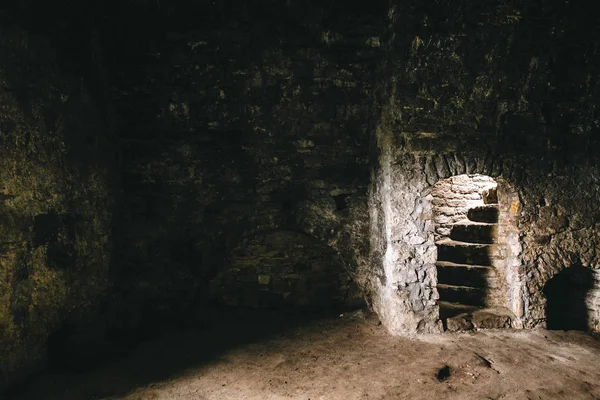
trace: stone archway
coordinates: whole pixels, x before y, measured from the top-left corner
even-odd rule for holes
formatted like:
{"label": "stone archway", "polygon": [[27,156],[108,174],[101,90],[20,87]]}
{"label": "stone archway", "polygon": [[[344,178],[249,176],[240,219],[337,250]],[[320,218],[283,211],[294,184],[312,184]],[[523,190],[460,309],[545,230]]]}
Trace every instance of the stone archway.
{"label": "stone archway", "polygon": [[410,335],[416,333],[439,332],[443,329],[439,311],[439,293],[437,285],[437,254],[433,201],[433,187],[438,181],[460,175],[486,175],[494,179],[498,185],[497,192],[499,199],[506,207],[500,207],[500,218],[507,223],[498,225],[498,232],[505,230],[502,235],[507,239],[505,249],[510,252],[503,272],[506,288],[501,296],[505,307],[512,312],[511,327],[523,328],[527,297],[524,292],[525,272],[521,258],[521,239],[517,228],[521,210],[519,194],[509,181],[511,164],[488,154],[484,155],[464,154],[459,153],[421,156],[404,153],[394,153],[387,147],[383,147],[380,169],[376,171],[371,197],[371,242],[374,270],[371,281],[372,288],[372,306],[390,333],[398,335]]}
{"label": "stone archway", "polygon": [[437,288],[439,295],[440,316],[447,330],[460,330],[476,328],[501,328],[513,326],[513,321],[518,322],[518,318],[513,312],[513,301],[510,289],[517,284],[514,279],[517,274],[515,267],[519,265],[520,248],[515,217],[519,207],[518,199],[505,182],[480,174],[462,174],[440,180],[432,186],[431,195],[434,226],[433,233],[437,250],[436,268],[437,272]]}

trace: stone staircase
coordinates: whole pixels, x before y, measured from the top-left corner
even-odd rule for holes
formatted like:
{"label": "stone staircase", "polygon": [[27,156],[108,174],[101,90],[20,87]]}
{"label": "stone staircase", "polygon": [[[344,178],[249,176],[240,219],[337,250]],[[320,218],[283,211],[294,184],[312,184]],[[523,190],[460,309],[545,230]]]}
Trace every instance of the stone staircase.
{"label": "stone staircase", "polygon": [[[498,224],[499,210],[497,202],[471,208],[467,211],[467,218],[452,224],[449,237],[436,242],[438,249],[438,260],[436,264],[438,279],[437,287],[440,298],[440,317],[448,330],[455,330],[474,329],[473,322],[478,319],[473,316],[485,314],[486,327],[503,327],[510,326],[510,311],[502,309],[485,309],[490,305],[488,299],[491,290],[500,286],[499,277],[494,266],[494,261],[502,258],[501,250],[498,244]],[[489,321],[490,313],[501,315],[500,321],[494,323]],[[455,318],[461,319],[458,324]]]}

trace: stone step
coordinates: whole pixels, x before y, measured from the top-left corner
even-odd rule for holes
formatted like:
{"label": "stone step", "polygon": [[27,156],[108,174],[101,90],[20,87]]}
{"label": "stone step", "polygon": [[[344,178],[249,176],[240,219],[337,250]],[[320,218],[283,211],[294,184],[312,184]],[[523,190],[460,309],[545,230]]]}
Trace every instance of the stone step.
{"label": "stone step", "polygon": [[[443,322],[445,329],[452,332],[459,331],[465,331],[477,329],[500,329],[511,328],[514,318],[514,314],[507,309],[502,307],[495,307],[493,308],[478,308],[446,318]],[[440,305],[440,319],[442,314]]]}
{"label": "stone step", "polygon": [[469,209],[467,213],[467,218],[472,221],[476,222],[491,223],[498,223],[499,210],[497,204],[488,204],[486,205],[474,207]]}
{"label": "stone step", "polygon": [[448,239],[443,239],[436,243],[438,250],[438,261],[446,261],[458,264],[476,265],[483,266],[491,266],[493,257],[499,257],[499,250],[497,245],[493,244],[482,244],[470,243]]}
{"label": "stone step", "polygon": [[480,288],[492,288],[498,286],[498,277],[495,268],[487,266],[483,266],[460,264],[444,261],[438,261],[436,264],[438,280],[438,283],[453,285],[459,285]]}
{"label": "stone step", "polygon": [[464,220],[452,225],[449,237],[453,240],[474,243],[491,244],[497,242],[498,230],[497,224],[475,222],[467,220]]}
{"label": "stone step", "polygon": [[458,315],[467,313],[471,313],[481,308],[477,306],[467,305],[458,303],[454,303],[446,301],[438,301],[440,319],[444,320],[445,319],[453,317]]}
{"label": "stone step", "polygon": [[464,305],[479,306],[485,305],[485,301],[487,294],[487,289],[477,288],[465,286],[459,286],[443,284],[438,284],[437,289],[439,294],[440,300],[453,303],[459,303]]}

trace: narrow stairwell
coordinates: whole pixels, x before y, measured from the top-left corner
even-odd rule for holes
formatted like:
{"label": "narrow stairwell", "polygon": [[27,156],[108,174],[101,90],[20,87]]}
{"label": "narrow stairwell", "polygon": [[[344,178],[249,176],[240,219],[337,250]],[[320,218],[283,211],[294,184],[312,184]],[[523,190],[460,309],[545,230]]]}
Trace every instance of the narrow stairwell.
{"label": "narrow stairwell", "polygon": [[440,317],[448,330],[465,330],[474,328],[473,319],[482,318],[488,321],[474,327],[510,327],[510,314],[508,310],[490,309],[488,299],[491,289],[500,286],[499,278],[493,261],[501,258],[500,250],[498,244],[498,224],[499,210],[497,200],[494,195],[484,199],[484,205],[470,208],[467,212],[466,219],[458,221],[452,224],[449,236],[437,242],[438,252],[438,260],[436,264],[438,279],[437,287],[440,298]]}

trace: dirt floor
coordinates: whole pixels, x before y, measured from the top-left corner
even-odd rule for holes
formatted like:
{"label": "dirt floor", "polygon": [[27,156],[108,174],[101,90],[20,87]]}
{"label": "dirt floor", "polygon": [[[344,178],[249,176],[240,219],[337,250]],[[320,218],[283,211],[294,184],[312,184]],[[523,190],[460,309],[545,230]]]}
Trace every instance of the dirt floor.
{"label": "dirt floor", "polygon": [[293,324],[271,323],[261,320],[222,324],[206,330],[167,335],[141,344],[127,355],[93,370],[81,373],[65,372],[46,372],[32,379],[8,399],[58,399],[62,400],[101,399],[261,399],[523,399],[600,399],[600,340],[582,332],[493,330],[456,334],[446,334],[409,339],[389,336],[383,327],[361,317],[361,312],[341,317],[298,322]]}

